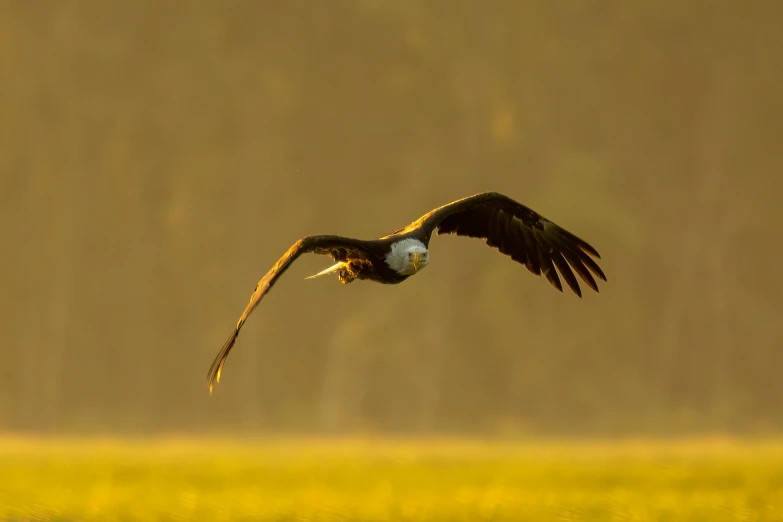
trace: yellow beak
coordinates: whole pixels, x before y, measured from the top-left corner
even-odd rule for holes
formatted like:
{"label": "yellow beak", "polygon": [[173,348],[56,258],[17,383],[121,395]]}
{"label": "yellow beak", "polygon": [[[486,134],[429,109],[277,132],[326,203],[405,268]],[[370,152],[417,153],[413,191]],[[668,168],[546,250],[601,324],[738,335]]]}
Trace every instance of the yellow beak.
{"label": "yellow beak", "polygon": [[419,268],[421,263],[421,253],[413,253],[412,263],[414,270],[414,271],[418,271]]}

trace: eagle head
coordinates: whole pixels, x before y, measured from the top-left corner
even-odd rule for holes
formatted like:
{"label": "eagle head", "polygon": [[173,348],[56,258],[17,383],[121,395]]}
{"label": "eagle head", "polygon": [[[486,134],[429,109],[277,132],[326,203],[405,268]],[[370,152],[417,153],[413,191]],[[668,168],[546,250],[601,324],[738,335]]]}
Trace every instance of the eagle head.
{"label": "eagle head", "polygon": [[386,257],[386,263],[394,270],[401,275],[413,275],[425,267],[429,264],[429,253],[427,247],[420,241],[412,238],[408,238],[392,244],[389,252]]}

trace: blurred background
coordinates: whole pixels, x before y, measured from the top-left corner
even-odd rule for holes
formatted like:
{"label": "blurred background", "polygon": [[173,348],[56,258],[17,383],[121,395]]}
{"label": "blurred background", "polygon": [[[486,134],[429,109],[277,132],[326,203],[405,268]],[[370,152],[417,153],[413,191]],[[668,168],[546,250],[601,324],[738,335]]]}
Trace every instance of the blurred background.
{"label": "blurred background", "polygon": [[[568,436],[775,433],[783,428],[783,342],[780,224],[783,40],[778,31],[783,9],[780,2],[535,1],[394,0],[189,2],[17,1],[0,2],[0,289],[0,430],[7,432],[157,434],[256,433],[517,436]],[[260,277],[297,238],[324,232],[371,239],[391,232],[437,206],[481,191],[500,191],[534,209],[596,246],[609,281],[582,299],[562,293],[477,239],[434,237],[431,268],[397,287],[358,282],[344,287],[334,278],[303,281],[331,261],[318,255],[300,258],[250,318],[211,398],[205,380],[209,364],[230,332]]]}

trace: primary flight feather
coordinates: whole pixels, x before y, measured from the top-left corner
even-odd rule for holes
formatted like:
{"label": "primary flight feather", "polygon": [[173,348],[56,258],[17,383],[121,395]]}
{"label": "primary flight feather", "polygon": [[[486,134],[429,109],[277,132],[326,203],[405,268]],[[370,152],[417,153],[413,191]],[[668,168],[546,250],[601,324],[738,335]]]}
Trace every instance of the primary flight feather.
{"label": "primary flight feather", "polygon": [[306,253],[329,255],[337,263],[308,279],[336,272],[340,281],[345,285],[357,279],[397,285],[429,264],[429,243],[433,232],[485,239],[487,244],[525,266],[535,275],[542,275],[559,291],[564,291],[558,273],[576,295],[581,297],[581,289],[574,273],[591,289],[599,292],[594,276],[606,282],[606,276],[592,257],[600,259],[598,252],[588,243],[525,206],[500,193],[486,192],[458,200],[431,211],[407,226],[379,239],[363,240],[331,235],[307,236],[295,242],[257,284],[248,304],[231,334],[213,361],[207,376],[210,394],[220,379],[223,367],[245,321],[278,279],[299,256]]}

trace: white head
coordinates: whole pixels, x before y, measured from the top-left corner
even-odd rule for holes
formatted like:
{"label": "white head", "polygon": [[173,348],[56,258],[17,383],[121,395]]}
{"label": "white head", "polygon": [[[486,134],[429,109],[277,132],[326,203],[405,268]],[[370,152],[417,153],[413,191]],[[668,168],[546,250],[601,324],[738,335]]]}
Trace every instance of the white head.
{"label": "white head", "polygon": [[429,261],[429,254],[425,245],[417,239],[408,238],[392,244],[390,252],[386,255],[386,263],[397,272],[402,275],[413,275],[428,265]]}

